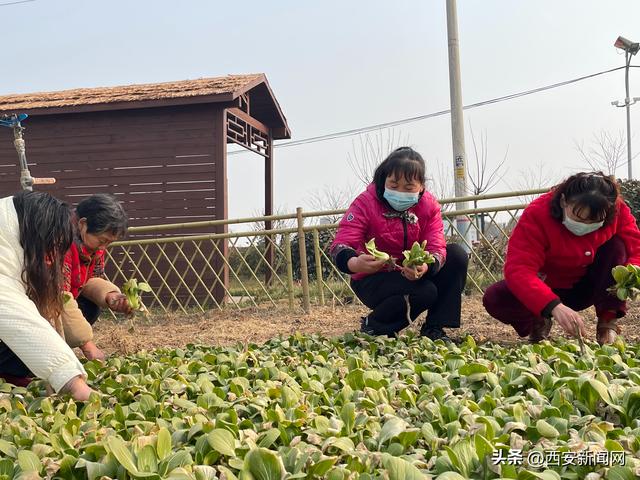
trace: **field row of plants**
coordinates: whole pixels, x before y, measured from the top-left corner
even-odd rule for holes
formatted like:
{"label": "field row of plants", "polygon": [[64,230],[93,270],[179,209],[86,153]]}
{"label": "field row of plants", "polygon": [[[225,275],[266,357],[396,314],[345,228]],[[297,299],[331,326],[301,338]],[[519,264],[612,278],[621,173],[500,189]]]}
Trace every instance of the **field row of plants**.
{"label": "field row of plants", "polygon": [[[237,479],[274,480],[301,478],[410,480],[415,479],[505,478],[528,479],[633,479],[640,476],[640,347],[618,344],[601,348],[588,343],[584,356],[573,341],[506,347],[492,344],[476,345],[469,336],[461,346],[451,346],[410,335],[395,339],[350,335],[335,339],[297,335],[258,346],[252,345],[224,349],[193,346],[183,349],[149,352],[85,364],[92,384],[102,392],[86,403],[77,403],[65,398],[45,398],[41,381],[26,389],[0,383],[0,479],[54,478]],[[552,452],[623,452],[624,465],[533,465],[492,461],[519,450]]]}

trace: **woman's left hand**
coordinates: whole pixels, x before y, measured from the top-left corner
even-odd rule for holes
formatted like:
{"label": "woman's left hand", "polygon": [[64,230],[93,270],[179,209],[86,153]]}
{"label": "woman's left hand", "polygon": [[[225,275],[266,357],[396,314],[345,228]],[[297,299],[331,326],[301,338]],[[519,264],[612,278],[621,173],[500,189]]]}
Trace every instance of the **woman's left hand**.
{"label": "woman's left hand", "polygon": [[416,267],[415,268],[411,267],[402,267],[401,274],[407,279],[411,281],[417,280],[427,273],[428,269],[428,264],[424,264]]}
{"label": "woman's left hand", "polygon": [[125,295],[117,292],[111,292],[106,295],[106,302],[110,309],[117,312],[128,314],[132,313],[132,309],[129,304]]}

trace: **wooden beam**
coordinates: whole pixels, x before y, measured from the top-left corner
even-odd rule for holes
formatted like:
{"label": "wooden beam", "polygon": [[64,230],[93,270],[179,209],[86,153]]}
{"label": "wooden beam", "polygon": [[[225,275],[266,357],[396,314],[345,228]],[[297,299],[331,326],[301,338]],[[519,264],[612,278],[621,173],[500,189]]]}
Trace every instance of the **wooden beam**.
{"label": "wooden beam", "polygon": [[[227,128],[226,109],[221,109],[214,112],[215,117],[214,124],[214,153],[213,157],[215,166],[215,205],[216,219],[228,219],[228,194],[227,171]],[[219,255],[215,255],[214,266],[216,272],[220,272],[219,276],[221,282],[217,282],[213,292],[214,297],[221,305],[224,301],[229,282],[229,269],[224,259],[228,257],[228,242],[225,238],[215,241],[224,258]],[[227,233],[228,229],[227,225],[216,226],[215,233]]]}
{"label": "wooden beam", "polygon": [[272,133],[274,138],[277,139],[290,139],[291,137],[291,133],[288,127],[278,127],[272,129]]}
{"label": "wooden beam", "polygon": [[[268,134],[268,141],[265,159],[265,210],[264,215],[269,216],[273,214],[273,139],[270,131]],[[275,251],[273,243],[276,239],[271,235],[267,244],[266,253],[266,259],[269,265],[273,267],[275,266]],[[265,281],[268,286],[272,280],[272,274],[271,269],[267,269],[265,277]],[[272,230],[272,220],[265,220],[265,230]]]}
{"label": "wooden beam", "polygon": [[283,113],[281,108],[265,76],[264,80],[264,84],[269,94],[274,106],[277,113],[288,136],[278,137],[279,138],[290,138],[290,130],[286,118]]}
{"label": "wooden beam", "polygon": [[237,108],[229,108],[228,111],[232,114],[266,135],[268,135],[270,130],[269,127],[256,119],[252,117],[245,112]]}

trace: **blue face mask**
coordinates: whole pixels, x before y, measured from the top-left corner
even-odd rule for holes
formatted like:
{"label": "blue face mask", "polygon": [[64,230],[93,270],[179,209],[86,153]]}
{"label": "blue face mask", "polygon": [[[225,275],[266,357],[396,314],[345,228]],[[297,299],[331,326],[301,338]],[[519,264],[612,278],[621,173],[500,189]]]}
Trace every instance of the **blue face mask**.
{"label": "blue face mask", "polygon": [[416,204],[419,200],[420,193],[404,192],[400,192],[386,188],[383,196],[394,210],[399,211],[404,211]]}

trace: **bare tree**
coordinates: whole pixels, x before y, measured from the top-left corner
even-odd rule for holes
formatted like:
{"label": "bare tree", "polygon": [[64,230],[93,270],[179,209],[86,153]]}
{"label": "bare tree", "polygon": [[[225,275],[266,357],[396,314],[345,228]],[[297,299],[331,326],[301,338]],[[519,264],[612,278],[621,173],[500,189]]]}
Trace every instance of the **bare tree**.
{"label": "bare tree", "polygon": [[[453,172],[450,164],[442,162],[436,158],[436,161],[428,162],[427,167],[427,180],[426,184],[427,190],[431,192],[439,200],[454,198],[455,192],[453,180]],[[442,210],[449,210],[453,208],[454,204],[452,203],[441,204]]]}
{"label": "bare tree", "polygon": [[[325,184],[323,187],[315,190],[310,193],[305,202],[312,211],[340,210],[347,209],[354,197],[354,190],[351,186],[344,188],[339,188],[334,185],[329,185]],[[314,221],[325,223],[337,223],[341,218],[342,214],[331,214],[320,217],[313,217]]]}
{"label": "bare tree", "polygon": [[360,182],[365,186],[369,185],[372,181],[374,172],[377,167],[388,155],[392,151],[400,146],[407,145],[409,139],[408,135],[403,136],[392,129],[388,130],[380,130],[374,135],[369,134],[359,135],[356,140],[352,140],[352,152],[347,153],[347,161],[352,170]]}
{"label": "bare tree", "polygon": [[[470,163],[467,173],[469,181],[471,185],[468,189],[472,195],[481,195],[487,192],[496,186],[504,177],[506,173],[505,163],[507,159],[508,151],[508,146],[501,161],[493,168],[489,167],[489,155],[487,134],[486,130],[480,133],[480,142],[479,149],[471,123],[469,125],[474,153],[475,161]],[[485,230],[485,215],[480,213],[476,227],[482,234]],[[478,209],[478,200],[473,200],[474,208]]]}
{"label": "bare tree", "polygon": [[[559,179],[559,174],[555,171],[545,162],[540,161],[536,164],[519,170],[516,183],[511,184],[505,180],[505,182],[511,190],[531,190],[551,187],[558,183]],[[523,203],[529,203],[539,196],[538,193],[533,195],[520,195],[519,198]]]}
{"label": "bare tree", "polygon": [[[559,174],[555,171],[545,162],[539,161],[538,163],[519,170],[514,183],[504,178],[504,182],[511,191],[518,191],[542,189],[551,187],[558,183],[559,178]],[[514,228],[520,216],[516,213],[513,217],[513,212],[509,218],[505,212],[502,216],[502,227],[508,232]],[[521,194],[516,196],[520,202],[524,204],[529,204],[541,194],[535,194],[523,195]],[[516,203],[511,198],[510,203]]]}
{"label": "bare tree", "polygon": [[[362,185],[366,187],[372,182],[375,169],[388,155],[392,151],[397,148],[409,144],[409,135],[403,136],[390,129],[385,132],[381,130],[374,136],[367,134],[359,136],[357,141],[352,141],[352,152],[348,153],[348,162],[352,170]],[[450,198],[454,197],[453,170],[437,159],[433,162],[427,161],[427,177],[426,188],[438,199]],[[442,204],[442,210],[448,210],[452,208],[452,203]]]}
{"label": "bare tree", "polygon": [[625,160],[626,148],[626,135],[620,130],[617,136],[603,130],[598,134],[594,133],[591,145],[585,148],[584,142],[579,143],[575,142],[576,148],[582,160],[591,169],[595,171],[601,171],[609,175],[615,175],[618,168],[626,164]]}
{"label": "bare tree", "polygon": [[[508,145],[501,161],[493,168],[490,167],[488,162],[489,156],[487,135],[486,131],[481,132],[479,149],[472,127],[470,123],[470,129],[475,161],[470,163],[467,173],[471,185],[468,189],[472,195],[481,195],[487,192],[496,186],[504,177],[508,169],[505,166],[508,154]],[[474,205],[477,209],[477,200]]]}
{"label": "bare tree", "polygon": [[[271,220],[271,229],[274,230],[292,228],[296,226],[296,221],[293,217],[289,219],[283,219]],[[264,231],[266,228],[266,223],[263,219],[252,223],[251,226],[251,230],[258,232]],[[280,206],[276,208],[272,215],[277,216],[289,214],[291,212]],[[264,210],[254,210],[252,213],[252,217],[265,217]]]}

